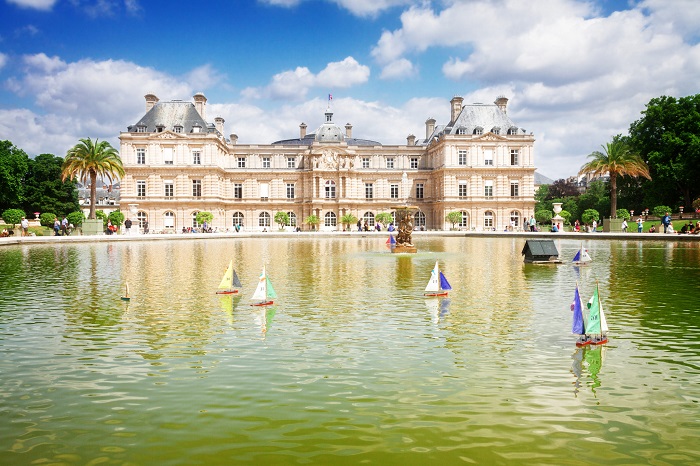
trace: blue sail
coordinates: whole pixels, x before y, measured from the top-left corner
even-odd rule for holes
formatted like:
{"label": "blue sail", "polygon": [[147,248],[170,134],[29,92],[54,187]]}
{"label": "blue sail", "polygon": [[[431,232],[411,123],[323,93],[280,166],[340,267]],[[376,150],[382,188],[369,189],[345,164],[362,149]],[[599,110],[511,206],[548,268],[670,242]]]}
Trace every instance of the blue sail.
{"label": "blue sail", "polygon": [[578,262],[581,261],[581,250],[579,249],[574,257],[572,261],[574,262]]}
{"label": "blue sail", "polygon": [[443,290],[451,290],[452,288],[442,272],[440,272],[440,288]]}
{"label": "blue sail", "polygon": [[573,317],[572,334],[583,335],[586,333],[585,328],[583,317],[582,305],[580,296],[578,286],[576,286],[574,299],[571,306],[573,313]]}

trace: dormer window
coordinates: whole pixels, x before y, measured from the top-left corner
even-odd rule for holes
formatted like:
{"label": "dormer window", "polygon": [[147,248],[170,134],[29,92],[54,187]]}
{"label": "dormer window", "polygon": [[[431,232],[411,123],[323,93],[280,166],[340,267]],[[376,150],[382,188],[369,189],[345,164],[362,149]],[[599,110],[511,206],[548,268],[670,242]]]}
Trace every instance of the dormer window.
{"label": "dormer window", "polygon": [[137,128],[137,132],[140,133],[145,133],[147,128],[146,127],[145,125],[138,125]]}
{"label": "dormer window", "polygon": [[192,128],[192,133],[200,133],[202,128],[199,124],[194,124]]}
{"label": "dormer window", "polygon": [[496,135],[500,135],[500,127],[494,127],[491,129],[491,133]]}
{"label": "dormer window", "polygon": [[183,127],[181,125],[177,125],[175,126],[174,127],[174,132],[177,133],[182,133]]}
{"label": "dormer window", "polygon": [[473,132],[474,135],[482,135],[483,133],[483,128],[481,127],[476,127]]}
{"label": "dormer window", "polygon": [[460,135],[466,135],[467,133],[467,132],[466,128],[462,127],[461,127],[457,129],[457,134]]}
{"label": "dormer window", "polygon": [[510,127],[507,134],[510,135],[516,135],[518,131],[518,128],[516,127]]}
{"label": "dormer window", "polygon": [[156,132],[159,133],[163,132],[164,128],[165,128],[164,125],[160,124],[158,125],[156,125]]}

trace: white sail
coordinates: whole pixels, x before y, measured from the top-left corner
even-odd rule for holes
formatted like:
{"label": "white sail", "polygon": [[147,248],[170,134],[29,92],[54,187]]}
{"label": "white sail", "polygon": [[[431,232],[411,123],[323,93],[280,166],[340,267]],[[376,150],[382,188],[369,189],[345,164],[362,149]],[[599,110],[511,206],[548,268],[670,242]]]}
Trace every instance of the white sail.
{"label": "white sail", "polygon": [[601,332],[604,336],[605,335],[607,334],[609,330],[606,319],[603,306],[602,301],[599,300],[600,314],[601,328]]}
{"label": "white sail", "polygon": [[218,287],[220,289],[225,289],[223,290],[231,289],[232,287],[233,271],[232,260],[231,260],[225,273]]}
{"label": "white sail", "polygon": [[431,277],[425,289],[425,292],[437,292],[440,290],[439,285],[439,274],[438,261],[436,261],[434,268],[431,273]]}
{"label": "white sail", "polygon": [[251,299],[252,300],[265,301],[267,298],[267,280],[266,276],[265,267],[263,267],[262,271],[259,278],[259,282],[255,291]]}

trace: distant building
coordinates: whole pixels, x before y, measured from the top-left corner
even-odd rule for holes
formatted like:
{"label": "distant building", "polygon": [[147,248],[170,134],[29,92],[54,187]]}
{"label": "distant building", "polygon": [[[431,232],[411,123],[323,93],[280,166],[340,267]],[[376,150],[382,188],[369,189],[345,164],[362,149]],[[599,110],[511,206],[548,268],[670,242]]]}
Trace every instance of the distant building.
{"label": "distant building", "polygon": [[[109,185],[105,184],[98,180],[98,186],[96,190],[96,210],[101,210],[107,215],[116,210],[120,210],[120,184]],[[78,201],[81,208],[86,217],[89,215],[90,207],[90,187],[78,184]]]}
{"label": "distant building", "polygon": [[432,117],[425,122],[425,139],[409,134],[405,145],[390,145],[355,137],[350,123],[341,128],[333,122],[333,112],[328,108],[323,123],[313,132],[307,133],[307,124],[300,123],[298,137],[264,144],[238,144],[237,134],[224,135],[224,119],[217,116],[212,124],[206,120],[206,97],[198,92],[192,102],[174,101],[161,102],[154,94],[146,95],[146,114],[120,135],[120,151],[126,174],[121,182],[121,211],[142,223],[147,220],[151,231],[174,231],[197,226],[195,216],[200,211],[208,211],[214,214],[213,227],[229,231],[237,225],[249,230],[272,229],[276,212],[287,212],[290,218],[288,228],[309,228],[303,221],[312,214],[318,217],[320,230],[342,230],[341,217],[350,213],[371,227],[378,212],[392,213],[393,206],[410,205],[418,207],[414,220],[415,228],[446,229],[452,226],[444,217],[451,211],[461,211],[460,229],[502,230],[513,223],[519,228],[524,219],[534,214],[534,137],[511,121],[507,114],[507,99],[501,96],[492,104],[463,105],[462,96],[451,99],[448,124],[438,126]]}

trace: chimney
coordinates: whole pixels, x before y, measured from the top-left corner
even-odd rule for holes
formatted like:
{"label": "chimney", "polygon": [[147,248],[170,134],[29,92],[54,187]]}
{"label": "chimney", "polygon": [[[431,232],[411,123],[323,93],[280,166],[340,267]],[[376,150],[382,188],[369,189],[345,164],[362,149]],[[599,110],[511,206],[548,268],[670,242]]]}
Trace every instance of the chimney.
{"label": "chimney", "polygon": [[430,138],[435,129],[435,126],[436,120],[432,118],[430,118],[425,122],[426,124],[426,140]]}
{"label": "chimney", "polygon": [[302,122],[299,127],[300,129],[300,139],[302,139],[306,136],[307,126],[306,124]]}
{"label": "chimney", "polygon": [[499,96],[494,102],[505,115],[507,113],[506,109],[508,101],[508,100],[509,99],[504,96]]}
{"label": "chimney", "polygon": [[146,112],[147,112],[160,100],[153,94],[147,94],[145,95],[146,105]]}
{"label": "chimney", "polygon": [[236,134],[232,133],[230,135],[230,140],[233,145],[237,144],[238,136]]}
{"label": "chimney", "polygon": [[224,134],[224,124],[225,120],[221,117],[216,117],[214,121],[215,121],[215,126],[217,131],[222,135]]}
{"label": "chimney", "polygon": [[207,100],[203,93],[199,92],[195,94],[193,98],[195,103],[195,107],[198,112],[202,118],[206,121],[205,108]]}
{"label": "chimney", "polygon": [[459,96],[454,96],[450,102],[451,104],[451,118],[450,123],[454,123],[461,112],[462,108],[463,98]]}
{"label": "chimney", "polygon": [[345,127],[346,131],[346,138],[352,138],[352,126],[350,123],[346,123]]}
{"label": "chimney", "polygon": [[407,138],[407,145],[410,146],[415,146],[416,136],[412,134],[410,134]]}

